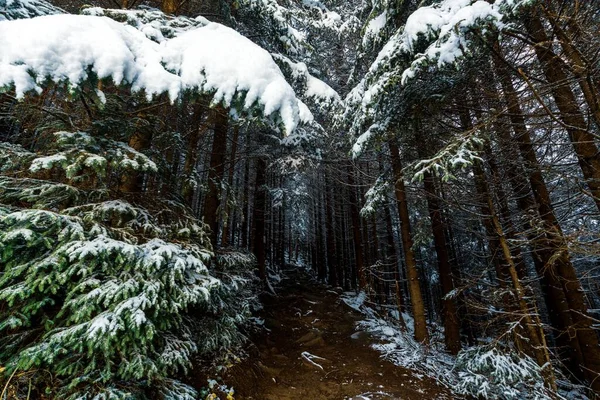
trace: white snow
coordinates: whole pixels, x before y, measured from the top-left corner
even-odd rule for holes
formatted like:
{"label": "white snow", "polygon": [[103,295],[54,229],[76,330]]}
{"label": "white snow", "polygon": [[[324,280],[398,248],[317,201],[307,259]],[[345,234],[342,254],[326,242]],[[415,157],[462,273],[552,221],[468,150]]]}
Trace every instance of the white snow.
{"label": "white snow", "polygon": [[[77,88],[90,78],[87,71],[91,71],[101,79],[111,78],[116,84],[129,83],[134,91],[144,90],[148,98],[161,93],[168,93],[171,100],[175,102],[187,89],[213,95],[213,102],[248,110],[258,105],[265,116],[278,116],[289,134],[300,122],[300,106],[295,94],[268,53],[232,29],[213,23],[189,30],[159,44],[152,41],[135,28],[104,17],[77,15],[55,15],[30,19],[0,22],[0,87],[14,86],[18,98],[22,98],[27,91],[41,92],[45,80],[67,83]],[[301,113],[305,120],[312,117],[306,109]]]}
{"label": "white snow", "polygon": [[19,229],[15,229],[10,231],[2,236],[2,240],[7,242],[15,239],[19,237],[26,241],[31,241],[33,237],[34,233],[29,229],[25,228],[21,228]]}
{"label": "white snow", "polygon": [[341,298],[343,302],[353,309],[359,312],[363,312],[361,309],[366,299],[366,293],[361,291],[357,294],[352,292],[345,293]]}
{"label": "white snow", "polygon": [[387,21],[388,14],[387,10],[386,10],[376,17],[370,20],[365,30],[365,37],[372,36],[377,36],[384,27]]}
{"label": "white snow", "polygon": [[59,153],[53,155],[37,158],[32,161],[30,168],[29,168],[31,172],[37,172],[43,169],[50,169],[57,165],[63,165],[67,162],[67,158],[63,153]]}

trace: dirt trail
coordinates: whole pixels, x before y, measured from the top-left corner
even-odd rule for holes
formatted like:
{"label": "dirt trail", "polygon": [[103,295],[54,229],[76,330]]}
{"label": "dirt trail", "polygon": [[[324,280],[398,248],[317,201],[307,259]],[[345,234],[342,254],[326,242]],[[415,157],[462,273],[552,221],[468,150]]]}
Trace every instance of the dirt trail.
{"label": "dirt trail", "polygon": [[302,272],[292,270],[284,272],[287,277],[277,289],[279,296],[265,299],[265,307],[260,316],[265,320],[265,327],[270,330],[250,338],[255,346],[251,350],[251,357],[231,370],[225,380],[228,385],[232,385],[236,391],[235,399],[277,400],[332,399],[453,399],[448,391],[429,378],[420,378],[412,371],[395,366],[381,359],[379,354],[368,346],[373,342],[369,335],[355,330],[355,323],[362,317],[342,302],[337,293],[313,282]]}

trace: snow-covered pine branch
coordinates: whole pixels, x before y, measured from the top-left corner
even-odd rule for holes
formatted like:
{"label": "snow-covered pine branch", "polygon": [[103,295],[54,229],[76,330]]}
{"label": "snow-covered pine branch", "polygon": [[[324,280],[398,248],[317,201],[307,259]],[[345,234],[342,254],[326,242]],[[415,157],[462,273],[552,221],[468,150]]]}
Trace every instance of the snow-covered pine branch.
{"label": "snow-covered pine branch", "polygon": [[0,21],[9,20],[29,18],[46,15],[63,14],[63,10],[43,0],[0,0]]}
{"label": "snow-covered pine branch", "polygon": [[536,0],[499,0],[492,2],[480,0],[443,0],[430,6],[420,7],[409,16],[405,25],[399,28],[389,39],[377,56],[362,79],[344,99],[345,109],[339,118],[344,125],[349,127],[354,139],[369,131],[366,127],[379,125],[382,119],[389,118],[388,109],[403,96],[402,92],[406,89],[419,72],[425,72],[428,67],[442,68],[448,66],[455,66],[474,51],[473,33],[477,33],[477,37],[485,37],[489,34],[497,34],[510,27],[527,6],[531,6]]}
{"label": "snow-covered pine branch", "polygon": [[40,91],[48,81],[67,84],[74,89],[96,79],[111,79],[117,84],[130,85],[133,91],[144,91],[148,99],[165,92],[173,102],[188,92],[212,95],[212,103],[234,108],[238,112],[252,115],[257,111],[264,116],[281,122],[287,133],[291,132],[299,123],[312,121],[312,116],[306,108],[302,110],[294,92],[268,53],[235,31],[217,23],[210,23],[182,33],[159,44],[147,38],[145,34],[130,26],[107,18],[85,15],[54,15],[30,19],[0,22],[0,41],[5,44],[0,48],[0,86],[5,90],[13,88],[20,99],[29,91]]}
{"label": "snow-covered pine branch", "polygon": [[[0,357],[4,366],[12,370],[28,371],[33,368],[51,368],[57,378],[64,381],[59,396],[85,396],[108,390],[115,379],[123,382],[121,390],[137,391],[143,387],[142,381],[158,386],[171,374],[189,367],[192,355],[197,352],[197,346],[190,336],[181,335],[183,312],[190,307],[210,303],[212,291],[219,287],[220,281],[209,275],[205,264],[211,256],[208,252],[163,241],[157,238],[141,244],[111,238],[108,230],[96,222],[49,211],[26,210],[3,213],[0,218],[0,262],[4,266],[0,284],[0,300],[9,305],[0,314],[1,330],[11,334],[3,336]],[[39,339],[32,341],[27,338],[35,332]],[[40,328],[36,319],[48,321]]]}

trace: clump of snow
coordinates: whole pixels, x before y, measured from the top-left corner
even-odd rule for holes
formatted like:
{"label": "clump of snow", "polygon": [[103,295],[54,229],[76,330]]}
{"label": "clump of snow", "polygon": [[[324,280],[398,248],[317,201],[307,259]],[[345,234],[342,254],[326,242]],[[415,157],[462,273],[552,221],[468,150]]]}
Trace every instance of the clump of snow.
{"label": "clump of snow", "polygon": [[[326,83],[310,74],[307,65],[302,62],[294,62],[289,58],[280,54],[273,55],[275,60],[280,66],[297,91],[303,99],[309,101],[324,110],[337,106],[341,103],[341,97],[333,88]],[[303,114],[307,111],[300,109],[301,120],[307,120]]]}
{"label": "clump of snow", "polygon": [[[466,34],[472,30],[480,28],[485,31],[490,29],[501,30],[505,28],[507,19],[523,7],[530,4],[533,0],[498,0],[491,2],[480,0],[445,0],[430,6],[421,7],[414,11],[408,18],[404,27],[393,35],[380,52],[377,58],[371,67],[371,71],[381,68],[393,58],[402,54],[415,56],[411,64],[403,66],[402,79],[403,83],[412,78],[423,66],[434,62],[439,66],[455,63],[458,59],[470,52],[470,40]],[[419,48],[423,38],[427,46],[424,51]]]}
{"label": "clump of snow", "polygon": [[223,102],[227,106],[231,105],[234,96],[240,93],[244,93],[243,108],[248,109],[259,102],[266,117],[278,111],[288,132],[294,131],[299,119],[298,103],[294,92],[269,54],[235,31],[222,25],[213,23],[201,28],[186,32],[165,43],[163,60],[167,69],[176,73],[181,79],[182,87],[203,92],[214,93],[213,103]]}
{"label": "clump of snow", "polygon": [[31,18],[38,16],[60,14],[65,13],[63,10],[43,0],[0,0],[0,21],[9,20]]}
{"label": "clump of snow", "polygon": [[195,18],[191,18],[183,16],[174,16],[166,14],[157,9],[142,6],[140,9],[133,10],[111,9],[106,9],[98,7],[90,7],[82,10],[82,15],[99,16],[105,16],[120,22],[124,21],[129,25],[134,27],[143,33],[150,39],[159,43],[163,42],[168,39],[175,37],[182,33],[192,29],[207,25],[211,22],[205,18],[200,16]]}
{"label": "clump of snow", "polygon": [[365,29],[363,40],[363,45],[366,45],[370,37],[375,37],[380,34],[380,33],[384,28],[387,22],[388,14],[387,10],[384,10],[383,12],[374,18],[369,21]]}
{"label": "clump of snow", "polygon": [[[157,94],[168,93],[171,100],[175,102],[186,90],[213,95],[213,102],[247,111],[258,106],[265,116],[277,116],[289,134],[300,122],[300,106],[295,94],[269,53],[235,31],[217,23],[211,23],[189,30],[159,44],[152,41],[143,33],[133,27],[103,17],[79,15],[55,15],[25,20],[0,22],[0,82],[0,88],[14,87],[18,98],[30,91],[40,92],[46,80],[64,83],[76,88],[92,78],[88,70],[101,79],[111,78],[116,84],[130,84],[133,91],[144,91],[149,98]],[[302,117],[308,121],[311,115],[303,109]]]}
{"label": "clump of snow", "polygon": [[63,154],[57,154],[53,155],[37,158],[32,161],[30,168],[29,168],[31,172],[37,172],[43,169],[50,169],[57,165],[63,165],[67,162],[67,157]]}
{"label": "clump of snow", "polygon": [[366,293],[361,291],[357,294],[353,292],[348,292],[341,296],[342,301],[346,304],[351,308],[359,312],[363,312],[362,308],[366,299],[367,299]]}
{"label": "clump of snow", "polygon": [[377,134],[385,130],[385,124],[375,123],[370,126],[367,130],[358,137],[353,145],[352,150],[352,154],[353,158],[356,158],[362,154],[366,147],[373,139],[377,137]]}

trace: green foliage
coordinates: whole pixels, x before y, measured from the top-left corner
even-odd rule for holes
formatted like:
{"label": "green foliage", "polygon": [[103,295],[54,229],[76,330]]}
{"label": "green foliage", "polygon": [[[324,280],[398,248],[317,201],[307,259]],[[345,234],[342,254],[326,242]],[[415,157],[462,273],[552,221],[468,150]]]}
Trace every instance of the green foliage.
{"label": "green foliage", "polygon": [[455,390],[459,394],[481,398],[499,400],[520,398],[518,399],[550,399],[544,386],[544,381],[539,367],[535,361],[523,355],[519,355],[510,349],[500,349],[494,346],[480,346],[466,349],[460,352],[457,357],[454,369],[458,374],[458,384]]}
{"label": "green foliage", "polygon": [[143,171],[157,172],[156,164],[145,155],[136,151],[125,143],[103,138],[95,138],[84,132],[55,132],[56,141],[46,151],[52,154],[46,156],[35,158],[28,169],[33,173],[54,168],[62,169],[68,179],[83,179],[87,174],[91,173],[99,177],[105,176],[109,166],[119,172]]}
{"label": "green foliage", "polygon": [[0,217],[0,248],[2,271],[0,282],[0,300],[6,305],[0,313],[0,328],[5,334],[1,340],[0,362],[10,371],[16,369],[24,371],[40,368],[49,368],[63,383],[62,393],[82,390],[84,394],[94,385],[105,385],[114,380],[154,384],[179,371],[185,371],[191,365],[191,355],[197,351],[196,343],[186,331],[182,316],[188,308],[208,303],[213,290],[219,286],[219,281],[209,275],[205,264],[211,254],[193,246],[184,247],[156,239],[140,244],[110,238],[109,230],[98,224],[86,224],[82,218],[40,210],[26,210],[9,213]]}

